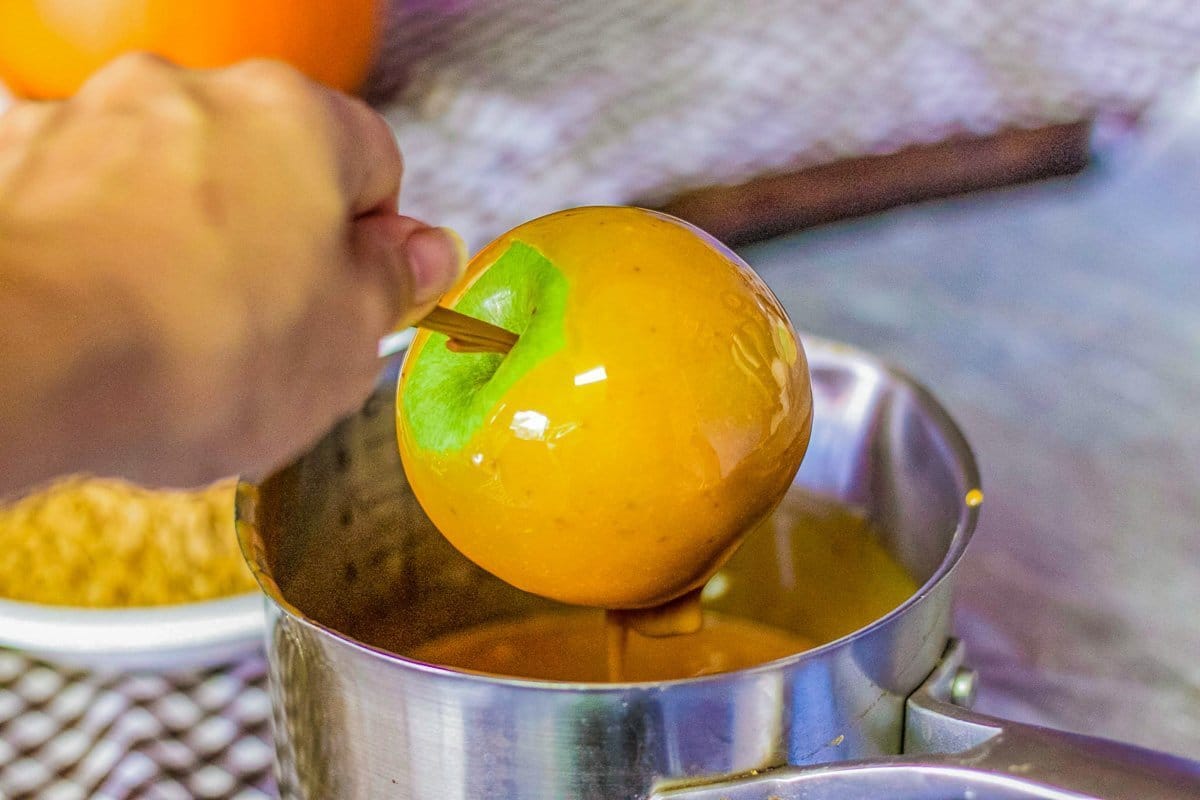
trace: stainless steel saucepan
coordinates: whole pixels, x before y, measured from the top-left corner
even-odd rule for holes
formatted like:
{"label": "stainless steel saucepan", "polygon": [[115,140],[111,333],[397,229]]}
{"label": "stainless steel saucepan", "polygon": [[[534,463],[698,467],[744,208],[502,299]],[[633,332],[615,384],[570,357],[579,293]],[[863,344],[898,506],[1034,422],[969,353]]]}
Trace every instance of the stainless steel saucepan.
{"label": "stainless steel saucepan", "polygon": [[[554,606],[506,586],[467,562],[432,527],[406,486],[396,451],[393,404],[398,358],[390,362],[367,405],[292,465],[255,485],[243,483],[238,498],[239,532],[268,599],[268,644],[282,795],[307,800],[502,798],[506,800],[653,798],[660,800],[824,800],[828,798],[1200,798],[1200,764],[1128,746],[990,718],[970,711],[973,675],[962,666],[961,647],[951,640],[950,593],[954,572],[975,526],[978,508],[967,495],[980,487],[974,459],[960,431],[930,394],[906,377],[854,349],[808,338],[815,397],[814,435],[797,483],[867,510],[890,552],[922,583],[916,594],[885,617],[832,643],[754,669],[681,681],[612,685],[539,682],[465,674],[413,661],[390,653],[455,630]],[[724,570],[730,589],[713,606],[738,615],[773,608],[772,624],[786,623],[787,595],[767,548],[747,548]]]}

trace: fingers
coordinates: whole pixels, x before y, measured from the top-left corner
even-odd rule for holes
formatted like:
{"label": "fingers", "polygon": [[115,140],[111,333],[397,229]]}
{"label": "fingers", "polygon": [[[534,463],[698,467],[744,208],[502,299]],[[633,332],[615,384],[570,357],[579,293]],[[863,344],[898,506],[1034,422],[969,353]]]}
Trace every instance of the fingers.
{"label": "fingers", "polygon": [[336,145],[344,190],[352,218],[375,212],[395,212],[403,170],[402,157],[393,132],[384,119],[362,101],[331,90],[327,97],[337,135]]}
{"label": "fingers", "polygon": [[414,282],[412,307],[401,311],[401,319],[409,325],[424,316],[458,280],[465,270],[467,256],[464,241],[451,229],[430,227],[416,232],[405,242],[404,251]]}
{"label": "fingers", "polygon": [[[286,111],[295,119],[306,119],[329,134],[348,218],[380,211],[395,212],[404,164],[398,145],[388,123],[363,101],[325,87],[283,63],[264,59],[253,59],[207,73],[186,71],[153,54],[135,53],[120,56],[89,79],[77,93],[75,102],[110,108],[153,103],[159,110],[167,97],[178,97],[188,112],[193,92],[208,97],[217,86],[237,99],[232,106],[244,113],[243,102]],[[230,105],[228,97],[217,105]]]}
{"label": "fingers", "polygon": [[366,322],[377,330],[376,338],[395,328],[411,324],[426,314],[463,274],[466,261],[466,250],[461,238],[448,229],[431,227],[410,218],[388,213],[376,213],[359,219],[353,225],[351,253],[359,287],[376,301],[368,303],[368,314],[372,315]]}
{"label": "fingers", "polygon": [[341,188],[350,219],[376,211],[395,211],[402,173],[402,159],[395,137],[385,120],[364,102],[324,86],[281,62],[265,59],[252,59],[212,72],[216,81],[264,107],[287,110],[293,119],[304,118],[310,126],[315,125],[330,137]]}

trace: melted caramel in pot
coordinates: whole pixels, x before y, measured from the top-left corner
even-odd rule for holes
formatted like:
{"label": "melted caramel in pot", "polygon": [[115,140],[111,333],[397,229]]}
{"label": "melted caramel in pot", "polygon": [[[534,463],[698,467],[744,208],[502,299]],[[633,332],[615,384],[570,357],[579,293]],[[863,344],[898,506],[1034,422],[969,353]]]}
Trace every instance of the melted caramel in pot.
{"label": "melted caramel in pot", "polygon": [[917,585],[877,537],[864,513],[843,504],[794,488],[767,522],[748,536],[741,550],[705,589],[658,608],[633,611],[570,610],[546,612],[445,634],[404,653],[419,660],[486,674],[573,682],[662,681],[743,669],[799,653],[857,630],[891,611],[915,592]]}
{"label": "melted caramel in pot", "polygon": [[812,642],[786,631],[745,620],[708,612],[702,630],[685,636],[649,637],[620,627],[625,642],[617,676],[610,677],[609,639],[603,612],[582,610],[547,614],[481,626],[444,636],[421,645],[410,656],[431,663],[487,674],[570,682],[659,681],[687,678],[742,669],[802,652],[812,646]]}

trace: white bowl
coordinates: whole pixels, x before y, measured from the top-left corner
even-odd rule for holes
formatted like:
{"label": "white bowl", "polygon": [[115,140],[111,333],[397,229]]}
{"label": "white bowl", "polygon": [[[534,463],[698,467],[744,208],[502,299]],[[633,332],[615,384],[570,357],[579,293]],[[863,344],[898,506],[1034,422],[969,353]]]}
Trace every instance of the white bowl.
{"label": "white bowl", "polygon": [[175,605],[114,609],[95,609],[0,600],[0,646],[14,648],[34,657],[67,666],[101,670],[171,670],[207,667],[230,662],[261,649],[265,627],[264,600],[260,593],[254,592],[216,600]]}

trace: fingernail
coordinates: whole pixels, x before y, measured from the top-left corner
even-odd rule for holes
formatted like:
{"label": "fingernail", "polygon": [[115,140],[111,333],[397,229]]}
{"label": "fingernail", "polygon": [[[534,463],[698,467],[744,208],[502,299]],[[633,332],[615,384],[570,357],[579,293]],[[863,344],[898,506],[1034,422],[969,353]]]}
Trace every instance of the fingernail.
{"label": "fingernail", "polygon": [[451,229],[430,227],[420,230],[409,236],[404,245],[404,254],[414,279],[414,304],[421,305],[437,299],[454,285],[465,269],[467,258],[466,245],[460,236]]}

